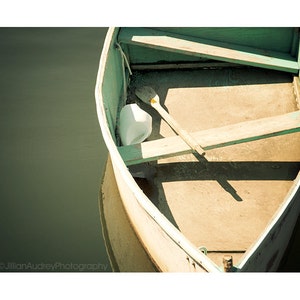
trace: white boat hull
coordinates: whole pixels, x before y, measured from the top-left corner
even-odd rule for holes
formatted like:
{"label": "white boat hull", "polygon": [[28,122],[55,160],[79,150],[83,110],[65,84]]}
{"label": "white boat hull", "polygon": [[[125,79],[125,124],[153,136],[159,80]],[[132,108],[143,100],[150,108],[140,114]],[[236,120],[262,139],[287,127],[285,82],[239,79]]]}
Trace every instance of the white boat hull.
{"label": "white boat hull", "polygon": [[[130,223],[137,237],[150,260],[157,269],[162,272],[223,272],[223,269],[212,261],[200,251],[176,228],[169,221],[156,207],[148,198],[137,184],[128,169],[121,157],[108,125],[109,121],[107,117],[103,99],[104,95],[102,90],[106,69],[107,58],[109,53],[114,46],[113,41],[115,34],[114,29],[110,29],[107,36],[101,59],[96,88],[96,98],[98,117],[103,136],[107,146],[119,192],[120,198],[127,214]],[[300,212],[300,194],[299,190],[300,182],[300,175],[298,174],[290,191],[275,215],[260,236],[247,251],[242,260],[236,268],[236,271],[241,272],[276,271],[282,259],[291,236],[296,222]]]}

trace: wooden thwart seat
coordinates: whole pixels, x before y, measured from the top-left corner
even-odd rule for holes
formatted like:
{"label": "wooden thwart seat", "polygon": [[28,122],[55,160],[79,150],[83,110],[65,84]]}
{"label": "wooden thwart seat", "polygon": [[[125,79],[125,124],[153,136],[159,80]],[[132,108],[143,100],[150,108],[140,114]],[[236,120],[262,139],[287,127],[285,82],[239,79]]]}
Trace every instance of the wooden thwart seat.
{"label": "wooden thwart seat", "polygon": [[298,73],[299,69],[299,66],[296,58],[286,53],[271,51],[267,51],[256,48],[230,44],[203,39],[161,31],[161,30],[130,28],[124,28],[120,30],[119,38],[119,42],[129,44],[143,46],[161,50],[165,50],[182,54],[228,62],[283,71],[294,73]]}
{"label": "wooden thwart seat", "polygon": [[[217,128],[214,128],[192,133],[192,135],[198,142],[204,150],[209,150],[222,147],[261,139],[300,131],[300,110],[282,115],[255,120],[238,123]],[[140,163],[168,157],[192,153],[192,149],[178,136],[174,136],[146,142],[139,144],[118,147],[119,152],[127,166]]]}

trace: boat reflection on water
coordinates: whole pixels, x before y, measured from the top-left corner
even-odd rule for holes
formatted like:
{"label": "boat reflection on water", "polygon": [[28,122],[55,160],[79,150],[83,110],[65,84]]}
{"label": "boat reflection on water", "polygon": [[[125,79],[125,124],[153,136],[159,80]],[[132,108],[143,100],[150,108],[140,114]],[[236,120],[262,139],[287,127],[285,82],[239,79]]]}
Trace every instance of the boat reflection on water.
{"label": "boat reflection on water", "polygon": [[156,268],[149,258],[131,226],[123,206],[121,198],[119,194],[117,185],[113,171],[110,157],[108,157],[104,176],[99,194],[99,205],[102,230],[108,255],[110,259],[112,270],[115,272],[154,272],[158,270]]}

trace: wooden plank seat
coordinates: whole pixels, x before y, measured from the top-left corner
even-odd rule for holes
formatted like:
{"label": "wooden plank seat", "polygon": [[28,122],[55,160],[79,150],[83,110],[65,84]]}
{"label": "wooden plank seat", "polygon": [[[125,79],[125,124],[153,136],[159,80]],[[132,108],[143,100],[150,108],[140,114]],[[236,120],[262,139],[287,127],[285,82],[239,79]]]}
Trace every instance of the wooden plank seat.
{"label": "wooden plank seat", "polygon": [[[277,116],[270,117],[238,123],[217,128],[214,128],[192,133],[192,135],[205,151],[226,146],[247,142],[275,136],[292,133],[300,131],[300,111],[293,112]],[[132,165],[140,163],[168,157],[192,153],[192,149],[178,136],[174,136],[145,142],[138,144],[118,147],[119,152],[126,165]]]}
{"label": "wooden plank seat", "polygon": [[287,53],[265,50],[246,46],[236,45],[193,37],[166,32],[159,30],[140,28],[122,28],[119,34],[119,43],[123,43],[148,47],[156,49],[163,50],[204,58],[234,63],[283,71],[294,73],[299,73],[299,66],[296,58]]}

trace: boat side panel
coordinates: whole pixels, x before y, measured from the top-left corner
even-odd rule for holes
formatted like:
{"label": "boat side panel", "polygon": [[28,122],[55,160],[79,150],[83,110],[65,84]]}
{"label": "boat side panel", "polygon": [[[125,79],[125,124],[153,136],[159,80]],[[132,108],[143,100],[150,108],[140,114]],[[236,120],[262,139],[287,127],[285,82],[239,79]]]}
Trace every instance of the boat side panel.
{"label": "boat side panel", "polygon": [[285,204],[288,207],[282,207],[277,213],[274,219],[278,216],[278,220],[273,220],[274,224],[271,222],[270,226],[266,230],[267,233],[260,238],[257,243],[258,247],[256,249],[254,244],[252,248],[254,251],[249,250],[242,259],[239,265],[239,270],[243,272],[257,272],[276,271],[278,268],[290,239],[300,212],[300,191],[299,187],[300,173],[299,173],[293,186],[290,191],[290,194],[294,193],[294,195],[290,195],[290,199],[287,197]]}
{"label": "boat side panel", "polygon": [[110,131],[111,135],[114,139],[116,143],[115,133],[117,128],[117,122],[119,110],[121,109],[120,104],[125,100],[120,98],[124,97],[123,90],[124,81],[123,77],[122,60],[120,53],[116,46],[114,41],[111,42],[110,48],[107,54],[106,62],[101,89],[104,108]]}

